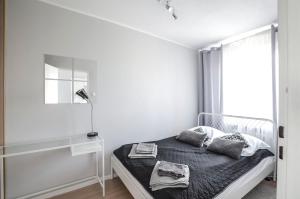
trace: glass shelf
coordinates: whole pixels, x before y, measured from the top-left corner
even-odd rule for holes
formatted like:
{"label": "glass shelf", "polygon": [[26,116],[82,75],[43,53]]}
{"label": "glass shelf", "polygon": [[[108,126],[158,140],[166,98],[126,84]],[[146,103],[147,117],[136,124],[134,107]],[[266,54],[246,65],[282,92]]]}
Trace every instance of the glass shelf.
{"label": "glass shelf", "polygon": [[89,138],[84,134],[77,134],[79,135],[75,135],[64,137],[53,139],[49,139],[36,141],[32,142],[28,142],[13,144],[5,146],[1,146],[0,153],[0,158],[7,157],[17,156],[21,155],[34,153],[53,150],[68,148],[77,146],[81,145],[96,144],[103,145],[103,139],[99,137]]}

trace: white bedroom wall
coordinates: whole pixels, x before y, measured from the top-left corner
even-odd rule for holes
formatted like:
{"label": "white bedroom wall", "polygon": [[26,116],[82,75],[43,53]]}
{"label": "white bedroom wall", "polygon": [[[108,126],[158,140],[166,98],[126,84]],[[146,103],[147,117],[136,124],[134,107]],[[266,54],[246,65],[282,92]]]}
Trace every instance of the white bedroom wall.
{"label": "white bedroom wall", "polygon": [[[43,54],[50,54],[96,60],[98,61],[98,87],[97,100],[95,104],[95,127],[105,139],[106,145],[106,174],[109,174],[109,158],[113,150],[126,143],[154,140],[174,135],[182,130],[196,124],[197,104],[197,52],[123,27],[56,7],[34,0],[8,0],[7,5],[7,38],[5,80],[6,107],[5,135],[6,143],[58,137],[74,133],[83,133],[88,131],[90,127],[89,116],[89,105],[84,104],[44,105]],[[65,150],[8,159],[6,170],[6,185],[8,199],[48,188],[88,176],[92,175],[94,168],[91,156],[70,157],[70,152]]]}

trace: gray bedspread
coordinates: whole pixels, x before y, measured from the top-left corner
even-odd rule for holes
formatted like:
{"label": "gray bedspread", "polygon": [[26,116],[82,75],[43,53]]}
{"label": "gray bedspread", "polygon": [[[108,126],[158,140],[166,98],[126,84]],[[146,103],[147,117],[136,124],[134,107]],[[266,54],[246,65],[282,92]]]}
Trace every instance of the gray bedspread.
{"label": "gray bedspread", "polygon": [[[125,145],[114,151],[114,154],[129,171],[144,187],[155,199],[209,199],[213,198],[219,194],[229,185],[253,168],[263,159],[273,155],[269,150],[258,150],[252,157],[241,157],[238,161],[227,156],[214,153],[206,150],[206,147],[197,147],[177,141],[174,136],[169,138],[153,142],[158,145],[158,153],[156,159],[132,159],[128,158],[128,153],[130,152],[132,144]],[[189,184],[188,188],[168,188],[155,191],[151,191],[149,184],[152,171],[155,165],[158,160],[162,160],[177,163],[189,165],[190,175]]]}

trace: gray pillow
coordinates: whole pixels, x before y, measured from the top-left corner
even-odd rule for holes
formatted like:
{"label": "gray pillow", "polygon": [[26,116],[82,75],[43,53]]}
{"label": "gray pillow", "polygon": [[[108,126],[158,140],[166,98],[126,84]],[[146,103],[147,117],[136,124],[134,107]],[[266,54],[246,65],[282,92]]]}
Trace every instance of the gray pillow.
{"label": "gray pillow", "polygon": [[199,133],[194,131],[188,130],[186,130],[182,132],[175,138],[178,140],[195,146],[200,147],[201,147],[207,135],[206,133]]}
{"label": "gray pillow", "polygon": [[207,148],[207,150],[221,154],[227,155],[228,156],[234,159],[240,159],[241,154],[244,147],[245,142],[241,141],[234,140],[230,140],[219,138],[215,138],[212,142]]}
{"label": "gray pillow", "polygon": [[240,141],[244,142],[244,148],[250,147],[249,146],[249,145],[246,139],[239,133],[234,133],[234,134],[222,136],[221,138],[229,140],[233,140]]}

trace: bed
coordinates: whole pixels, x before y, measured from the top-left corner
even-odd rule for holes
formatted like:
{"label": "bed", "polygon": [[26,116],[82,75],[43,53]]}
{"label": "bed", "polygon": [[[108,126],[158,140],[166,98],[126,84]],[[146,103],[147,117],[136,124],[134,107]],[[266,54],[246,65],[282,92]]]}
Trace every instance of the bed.
{"label": "bed", "polygon": [[[166,198],[182,199],[193,198],[240,199],[245,195],[264,179],[272,173],[275,174],[276,156],[276,134],[274,130],[275,126],[272,121],[265,119],[205,113],[200,113],[198,117],[198,126],[210,126],[220,130],[226,133],[237,132],[242,132],[256,137],[262,140],[271,146],[270,150],[262,149],[257,151],[253,156],[240,158],[240,160],[234,160],[226,156],[207,151],[205,147],[196,147],[177,141],[174,136],[162,140],[154,141],[158,146],[158,156],[154,159],[129,159],[127,156],[131,148],[131,144],[123,145],[115,151],[111,158],[112,173],[117,174],[134,197],[139,199]],[[153,192],[149,189],[149,180],[154,166],[157,160],[164,160],[172,162],[184,163],[189,165],[191,173],[190,184],[187,189],[165,189]]]}

